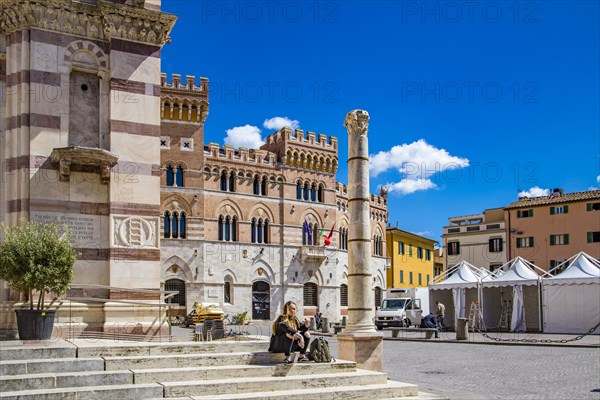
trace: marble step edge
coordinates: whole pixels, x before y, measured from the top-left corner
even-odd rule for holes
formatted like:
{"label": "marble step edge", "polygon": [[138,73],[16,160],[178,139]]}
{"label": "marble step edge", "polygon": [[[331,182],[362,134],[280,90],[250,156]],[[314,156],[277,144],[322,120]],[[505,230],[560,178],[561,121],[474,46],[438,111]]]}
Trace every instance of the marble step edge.
{"label": "marble step edge", "polygon": [[201,381],[173,382],[160,382],[164,387],[164,393],[165,397],[230,394],[232,396],[237,396],[244,393],[265,392],[274,392],[282,390],[300,390],[310,388],[327,387],[331,388],[343,386],[383,384],[387,382],[387,374],[380,372],[359,370],[350,372],[298,375],[291,376],[235,378]]}
{"label": "marble step edge", "polygon": [[183,397],[186,399],[198,400],[245,399],[257,399],[268,400],[287,399],[292,398],[296,399],[319,400],[344,400],[348,399],[357,400],[361,399],[368,400],[388,398],[409,397],[412,399],[418,398],[418,388],[416,385],[393,381],[388,381],[384,384],[378,384],[355,386],[344,386],[317,388],[297,389],[264,392],[242,393],[233,396],[231,394]]}
{"label": "marble step edge", "polygon": [[[93,386],[105,386],[129,384],[134,384],[134,374],[132,371],[123,370],[119,371],[88,371],[34,374],[24,375],[16,375],[0,376],[0,392],[5,391],[15,392],[20,391],[41,389],[67,388]],[[156,382],[146,382],[150,384]]]}
{"label": "marble step edge", "polygon": [[[256,377],[283,376],[292,376],[304,374],[319,373],[328,373],[352,372],[356,370],[356,362],[339,360],[332,363],[297,363],[290,366],[280,363],[268,365],[230,365],[163,368],[131,369],[134,374],[135,382],[162,382],[164,381],[175,382],[201,380],[211,380],[213,375],[218,374],[224,377],[235,377],[252,376]],[[193,379],[188,378],[192,374],[198,374],[199,378]],[[179,374],[180,379],[172,379],[177,374]],[[171,379],[165,379],[162,375],[167,375]]]}
{"label": "marble step edge", "polygon": [[0,392],[0,399],[7,400],[75,400],[85,398],[86,393],[93,393],[93,399],[103,398],[108,400],[118,398],[132,400],[137,399],[158,398],[162,398],[164,391],[163,386],[157,383],[141,384],[137,385],[133,384],[119,385],[77,387],[71,388],[40,389],[23,391],[7,392]]}
{"label": "marble step edge", "polygon": [[59,372],[72,372],[81,371],[83,367],[86,370],[93,370],[100,371],[104,370],[104,364],[105,362],[103,358],[98,357],[96,358],[67,358],[16,360],[0,361],[0,375],[4,376],[9,375],[31,374]]}

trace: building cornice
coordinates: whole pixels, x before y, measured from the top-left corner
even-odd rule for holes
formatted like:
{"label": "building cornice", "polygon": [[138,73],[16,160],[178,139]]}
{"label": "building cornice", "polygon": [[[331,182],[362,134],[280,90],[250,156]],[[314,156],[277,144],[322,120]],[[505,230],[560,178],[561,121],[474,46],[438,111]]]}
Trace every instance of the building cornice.
{"label": "building cornice", "polygon": [[169,35],[177,19],[175,15],[147,9],[133,7],[100,0],[97,5],[76,2],[68,0],[0,0],[0,31],[5,34],[9,34],[26,29],[41,29],[70,35],[83,36],[91,39],[108,40],[117,39],[157,46],[162,46],[171,41]]}

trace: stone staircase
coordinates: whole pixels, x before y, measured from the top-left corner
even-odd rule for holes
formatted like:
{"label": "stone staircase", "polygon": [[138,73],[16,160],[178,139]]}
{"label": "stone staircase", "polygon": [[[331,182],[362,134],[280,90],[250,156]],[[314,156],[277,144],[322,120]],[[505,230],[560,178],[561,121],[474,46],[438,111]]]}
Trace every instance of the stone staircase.
{"label": "stone staircase", "polygon": [[432,399],[437,397],[419,393],[417,386],[388,380],[387,374],[357,369],[355,363],[339,360],[331,364],[299,363],[288,365],[282,364],[283,354],[273,355],[265,351],[268,344],[265,340],[230,340],[206,342],[140,343],[77,339],[68,342],[60,340],[41,342],[0,342],[0,399],[39,400],[122,399],[279,399],[291,397],[302,399],[374,399],[411,398]]}

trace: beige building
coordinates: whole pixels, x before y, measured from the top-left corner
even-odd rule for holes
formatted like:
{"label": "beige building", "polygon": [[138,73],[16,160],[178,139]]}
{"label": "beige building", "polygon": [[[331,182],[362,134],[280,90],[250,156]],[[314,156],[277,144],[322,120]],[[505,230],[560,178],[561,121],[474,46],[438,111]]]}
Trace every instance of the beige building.
{"label": "beige building", "polygon": [[508,236],[507,257],[511,259],[517,256],[523,257],[544,270],[549,270],[563,261],[581,251],[585,252],[595,258],[600,259],[600,190],[570,193],[565,194],[561,189],[554,189],[551,195],[531,198],[523,197],[504,208],[504,216]]}
{"label": "beige building", "polygon": [[443,228],[444,232],[442,236],[443,244],[444,270],[463,260],[468,262],[475,266],[487,269],[491,271],[507,262],[506,239],[506,232],[504,218],[504,212],[502,208],[487,209],[481,214],[449,218],[449,225]]}

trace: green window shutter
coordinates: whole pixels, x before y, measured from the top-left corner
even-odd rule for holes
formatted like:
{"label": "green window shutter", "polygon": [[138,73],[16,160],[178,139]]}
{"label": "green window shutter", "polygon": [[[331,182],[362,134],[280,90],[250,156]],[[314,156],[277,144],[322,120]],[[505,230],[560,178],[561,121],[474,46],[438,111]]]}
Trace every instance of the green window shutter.
{"label": "green window shutter", "polygon": [[555,213],[555,207],[550,207],[550,215],[554,215]]}
{"label": "green window shutter", "polygon": [[555,235],[550,235],[550,245],[555,245],[556,240]]}
{"label": "green window shutter", "polygon": [[569,234],[565,234],[564,237],[564,244],[567,245],[569,244]]}
{"label": "green window shutter", "polygon": [[565,205],[563,208],[563,212],[566,213],[568,213],[568,205]]}
{"label": "green window shutter", "polygon": [[593,209],[593,204],[591,203],[587,203],[587,211],[592,211]]}
{"label": "green window shutter", "polygon": [[529,210],[528,211],[528,215],[529,217],[533,217],[533,209]]}
{"label": "green window shutter", "polygon": [[522,239],[518,238],[516,240],[516,246],[517,248],[521,248],[521,240]]}
{"label": "green window shutter", "polygon": [[517,218],[521,218],[521,210],[517,210]]}
{"label": "green window shutter", "polygon": [[530,243],[530,247],[534,247],[534,237],[531,237]]}
{"label": "green window shutter", "polygon": [[587,243],[592,243],[593,241],[593,232],[587,232]]}
{"label": "green window shutter", "polygon": [[403,271],[401,269],[400,274],[400,283],[404,283],[403,275]]}

